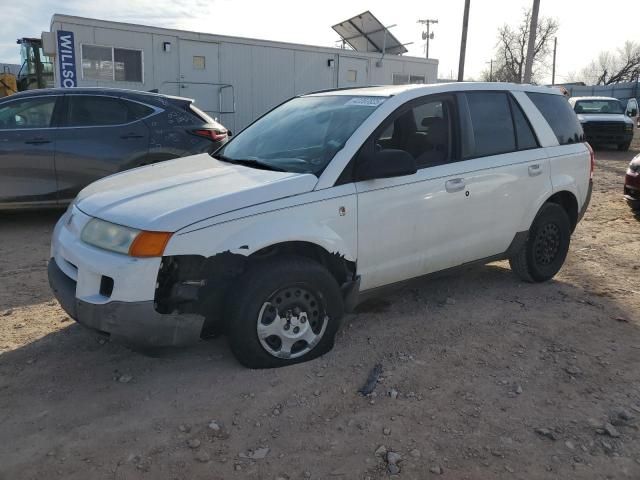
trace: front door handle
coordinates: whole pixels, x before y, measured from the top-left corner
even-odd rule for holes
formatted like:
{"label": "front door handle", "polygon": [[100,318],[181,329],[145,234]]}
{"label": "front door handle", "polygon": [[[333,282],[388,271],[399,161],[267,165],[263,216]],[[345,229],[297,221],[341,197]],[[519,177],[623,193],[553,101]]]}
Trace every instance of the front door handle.
{"label": "front door handle", "polygon": [[533,164],[528,167],[528,172],[529,176],[534,177],[541,174],[542,173],[542,169],[540,165],[538,164]]}
{"label": "front door handle", "polygon": [[447,180],[445,184],[446,191],[450,193],[452,193],[460,191],[464,189],[466,185],[465,186],[465,182],[463,178],[457,178],[455,179]]}
{"label": "front door handle", "polygon": [[143,138],[143,135],[139,135],[135,133],[129,133],[124,135],[123,135],[119,138],[126,139],[130,139]]}
{"label": "front door handle", "polygon": [[36,138],[34,139],[33,139],[25,141],[25,144],[36,145],[46,144],[51,143],[51,141],[43,138]]}

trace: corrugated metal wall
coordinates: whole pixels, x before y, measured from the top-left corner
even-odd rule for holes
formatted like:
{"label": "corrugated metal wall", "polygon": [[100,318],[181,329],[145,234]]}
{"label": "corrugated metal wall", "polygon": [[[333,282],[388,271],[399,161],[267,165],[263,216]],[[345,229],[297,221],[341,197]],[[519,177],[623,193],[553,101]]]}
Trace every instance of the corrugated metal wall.
{"label": "corrugated metal wall", "polygon": [[626,83],[622,83],[610,85],[582,86],[566,86],[571,96],[605,96],[617,98],[621,100],[626,100],[630,98],[637,98],[640,102],[640,82],[628,82]]}

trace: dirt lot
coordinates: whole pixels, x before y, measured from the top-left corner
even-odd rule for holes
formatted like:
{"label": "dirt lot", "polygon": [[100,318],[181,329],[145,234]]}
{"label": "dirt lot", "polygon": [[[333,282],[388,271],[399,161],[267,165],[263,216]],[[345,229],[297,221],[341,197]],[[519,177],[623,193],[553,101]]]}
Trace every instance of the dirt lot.
{"label": "dirt lot", "polygon": [[[588,213],[575,232],[567,264],[554,281],[536,286],[515,279],[504,261],[435,280],[424,280],[380,299],[345,320],[334,351],[313,362],[279,370],[249,371],[235,362],[223,339],[204,341],[192,348],[151,358],[107,342],[70,321],[50,295],[46,278],[49,238],[59,212],[0,216],[0,478],[138,479],[279,479],[386,479],[388,465],[378,447],[401,454],[399,478],[495,479],[597,479],[640,478],[640,222],[621,199],[621,181],[632,152],[599,151],[594,195]],[[384,373],[372,397],[366,398],[356,394],[374,364],[382,363]]]}

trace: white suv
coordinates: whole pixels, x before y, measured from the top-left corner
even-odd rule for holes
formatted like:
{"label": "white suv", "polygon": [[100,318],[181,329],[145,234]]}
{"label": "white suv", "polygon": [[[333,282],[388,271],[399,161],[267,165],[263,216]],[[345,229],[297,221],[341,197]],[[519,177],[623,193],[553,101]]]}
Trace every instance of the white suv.
{"label": "white suv", "polygon": [[103,179],[84,189],[59,221],[53,235],[48,279],[66,313],[82,324],[133,345],[152,346],[186,345],[215,332],[227,332],[233,351],[242,364],[255,368],[279,366],[314,358],[331,349],[342,315],[361,299],[384,286],[469,263],[509,259],[513,270],[525,281],[536,282],[552,279],[564,263],[572,232],[589,203],[594,159],[575,114],[561,93],[549,88],[506,84],[461,83],[452,84],[376,87],[319,92],[291,99],[257,120],[213,155],[203,154],[147,166]]}

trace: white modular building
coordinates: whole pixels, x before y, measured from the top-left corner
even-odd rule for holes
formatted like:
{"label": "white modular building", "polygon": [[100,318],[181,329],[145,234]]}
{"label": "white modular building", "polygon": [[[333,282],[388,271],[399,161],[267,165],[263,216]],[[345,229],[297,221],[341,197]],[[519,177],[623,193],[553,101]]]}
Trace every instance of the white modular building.
{"label": "white modular building", "polygon": [[377,52],[366,52],[192,32],[55,14],[52,18],[50,32],[43,32],[44,53],[53,57],[56,87],[111,87],[150,91],[193,98],[197,106],[219,120],[232,131],[238,131],[275,106],[296,95],[324,89],[373,85],[436,82],[438,61],[433,59],[417,58]]}

